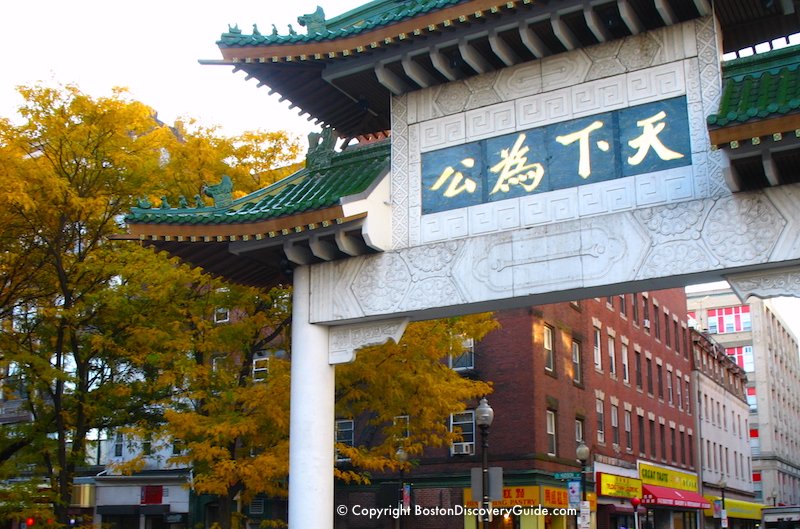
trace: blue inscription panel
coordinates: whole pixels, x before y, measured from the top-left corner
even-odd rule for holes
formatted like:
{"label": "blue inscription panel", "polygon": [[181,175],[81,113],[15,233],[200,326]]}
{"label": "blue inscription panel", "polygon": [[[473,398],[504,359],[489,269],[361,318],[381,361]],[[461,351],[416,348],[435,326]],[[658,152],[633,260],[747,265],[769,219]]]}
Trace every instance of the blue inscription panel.
{"label": "blue inscription panel", "polygon": [[691,153],[686,97],[680,97],[636,106],[536,128],[422,154],[422,213],[431,213],[630,176],[690,165]]}

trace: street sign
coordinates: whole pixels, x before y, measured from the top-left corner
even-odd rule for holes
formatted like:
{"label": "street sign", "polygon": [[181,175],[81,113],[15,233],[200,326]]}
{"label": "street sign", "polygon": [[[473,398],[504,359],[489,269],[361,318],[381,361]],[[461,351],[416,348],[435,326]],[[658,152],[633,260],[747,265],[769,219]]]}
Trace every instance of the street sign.
{"label": "street sign", "polygon": [[557,472],[553,474],[553,478],[560,480],[581,480],[581,472]]}
{"label": "street sign", "polygon": [[[488,467],[489,495],[489,501],[499,501],[503,499],[503,471],[502,467]],[[483,498],[482,475],[482,467],[473,467],[471,470],[471,478],[472,500],[481,503]]]}

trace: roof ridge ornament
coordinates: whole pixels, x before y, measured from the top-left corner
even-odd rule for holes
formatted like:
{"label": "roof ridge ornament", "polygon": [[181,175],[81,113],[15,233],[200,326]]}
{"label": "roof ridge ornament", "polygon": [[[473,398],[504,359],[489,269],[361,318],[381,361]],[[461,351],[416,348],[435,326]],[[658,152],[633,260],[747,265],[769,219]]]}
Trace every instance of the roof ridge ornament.
{"label": "roof ridge ornament", "polygon": [[324,12],[321,6],[318,5],[314,13],[306,14],[298,17],[297,21],[300,26],[307,27],[307,34],[310,35],[327,33],[327,26]]}
{"label": "roof ridge ornament", "polygon": [[233,183],[231,179],[228,175],[223,175],[219,183],[211,185],[207,184],[203,184],[202,188],[202,193],[212,198],[214,202],[214,207],[228,207],[232,202]]}
{"label": "roof ridge ornament", "polygon": [[334,153],[334,149],[336,145],[336,139],[332,127],[324,127],[321,132],[312,132],[308,134],[309,147],[306,157],[306,168],[312,171],[329,166]]}

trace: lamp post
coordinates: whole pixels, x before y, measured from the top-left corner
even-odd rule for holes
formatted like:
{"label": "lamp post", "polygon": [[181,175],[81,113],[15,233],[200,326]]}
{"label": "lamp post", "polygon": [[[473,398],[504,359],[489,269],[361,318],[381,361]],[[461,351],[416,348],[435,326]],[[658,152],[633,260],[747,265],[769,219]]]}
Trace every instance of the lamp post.
{"label": "lamp post", "polygon": [[408,455],[402,446],[399,446],[395,454],[395,458],[400,464],[400,477],[399,500],[399,514],[397,519],[399,529],[403,529],[403,510],[405,506],[405,495],[404,472],[405,464],[408,459]]}
{"label": "lamp post", "polygon": [[482,519],[481,528],[488,529],[489,523],[489,491],[488,446],[488,430],[492,423],[494,415],[493,410],[484,396],[480,401],[478,406],[475,411],[475,420],[481,432],[482,450]]}
{"label": "lamp post", "polygon": [[721,494],[721,502],[720,523],[720,527],[724,529],[728,526],[727,520],[727,516],[725,504],[725,493],[726,483],[724,479],[720,479],[719,486]]}
{"label": "lamp post", "polygon": [[630,501],[633,508],[634,522],[634,529],[639,529],[638,508],[641,503],[641,499],[637,497],[632,497]]}
{"label": "lamp post", "polygon": [[[581,497],[582,498],[579,519],[580,521],[582,519],[586,511],[587,493],[587,484],[586,473],[587,465],[590,455],[590,449],[582,440],[576,448],[576,457],[580,464],[580,475]],[[579,529],[581,529],[581,524],[579,524]],[[587,523],[584,527],[588,527]]]}

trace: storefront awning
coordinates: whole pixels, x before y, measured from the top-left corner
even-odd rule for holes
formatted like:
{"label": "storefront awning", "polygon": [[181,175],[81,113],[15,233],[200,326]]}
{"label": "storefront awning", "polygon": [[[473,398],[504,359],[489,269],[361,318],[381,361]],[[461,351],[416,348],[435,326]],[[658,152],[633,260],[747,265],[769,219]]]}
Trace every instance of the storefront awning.
{"label": "storefront awning", "polygon": [[[727,498],[725,501],[725,506],[726,512],[729,518],[761,520],[761,516],[764,505],[752,502]],[[709,502],[721,500],[721,496],[705,496]],[[710,517],[714,515],[713,509],[710,508],[704,511],[704,515]]]}
{"label": "storefront awning", "polygon": [[710,508],[710,504],[703,496],[696,492],[675,489],[651,485],[643,485],[643,494],[642,503],[646,505],[654,505],[668,507],[702,509],[706,509]]}

